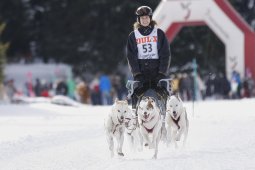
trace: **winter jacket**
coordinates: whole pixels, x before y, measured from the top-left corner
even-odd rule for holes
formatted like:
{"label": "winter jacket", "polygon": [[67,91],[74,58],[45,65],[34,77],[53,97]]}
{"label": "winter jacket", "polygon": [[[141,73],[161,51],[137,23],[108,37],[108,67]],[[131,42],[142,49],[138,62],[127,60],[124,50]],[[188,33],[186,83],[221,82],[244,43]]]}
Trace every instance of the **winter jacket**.
{"label": "winter jacket", "polygon": [[[166,75],[168,71],[170,64],[171,57],[170,52],[170,47],[167,39],[164,33],[161,29],[157,28],[157,37],[158,35],[157,43],[157,47],[159,59],[138,59],[138,51],[135,34],[133,30],[129,35],[127,43],[126,52],[126,56],[132,73],[134,77],[137,75],[142,73],[145,77],[146,80],[155,80],[156,76],[160,73]],[[154,27],[141,27],[137,30],[144,36],[148,35],[153,31]]]}

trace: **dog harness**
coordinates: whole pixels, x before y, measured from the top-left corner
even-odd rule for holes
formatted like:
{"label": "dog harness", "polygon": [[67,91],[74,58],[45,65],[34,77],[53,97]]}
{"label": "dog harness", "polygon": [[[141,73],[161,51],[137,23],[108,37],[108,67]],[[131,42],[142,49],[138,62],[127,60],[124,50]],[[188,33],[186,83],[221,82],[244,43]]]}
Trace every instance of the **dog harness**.
{"label": "dog harness", "polygon": [[179,130],[180,128],[180,127],[178,123],[180,119],[180,115],[176,121],[171,115],[171,118],[178,128]]}
{"label": "dog harness", "polygon": [[[143,124],[152,120],[156,117],[154,116],[148,121],[144,121],[143,119],[141,125],[145,128],[148,133],[152,133],[154,128],[157,124],[157,123],[150,129],[149,129],[143,125]],[[159,116],[160,118],[160,115]]]}
{"label": "dog harness", "polygon": [[[123,123],[123,121],[120,121],[118,117],[118,120],[119,124],[117,124],[114,126],[113,127],[115,128],[112,129],[113,133],[113,135],[116,131],[117,127]],[[111,117],[112,123],[113,126],[114,124],[114,122]]]}

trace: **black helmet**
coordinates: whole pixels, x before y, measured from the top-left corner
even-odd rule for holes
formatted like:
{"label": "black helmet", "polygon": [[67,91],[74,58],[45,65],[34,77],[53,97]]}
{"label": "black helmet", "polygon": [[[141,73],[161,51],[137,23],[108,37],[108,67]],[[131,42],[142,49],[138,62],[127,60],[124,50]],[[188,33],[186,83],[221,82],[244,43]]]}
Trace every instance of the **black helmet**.
{"label": "black helmet", "polygon": [[148,16],[152,17],[152,9],[150,7],[146,6],[141,6],[138,8],[137,9],[135,13],[137,17],[144,16],[148,15]]}

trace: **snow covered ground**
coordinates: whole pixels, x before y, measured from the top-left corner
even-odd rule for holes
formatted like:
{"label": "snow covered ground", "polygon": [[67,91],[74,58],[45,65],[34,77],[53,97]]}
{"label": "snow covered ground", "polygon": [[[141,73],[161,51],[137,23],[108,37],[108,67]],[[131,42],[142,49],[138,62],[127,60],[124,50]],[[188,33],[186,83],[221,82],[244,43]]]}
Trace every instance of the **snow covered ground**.
{"label": "snow covered ground", "polygon": [[0,105],[0,169],[3,170],[126,170],[167,170],[255,170],[255,99],[242,99],[244,100],[226,101],[213,101],[199,102],[195,104],[195,112],[192,116],[192,103],[185,103],[189,114],[190,124],[190,129],[186,148],[175,149],[172,147],[167,147],[161,142],[159,147],[158,160],[152,160],[153,151],[144,149],[144,152],[131,153],[125,140],[124,144],[124,158],[113,157],[111,160],[104,133],[103,120],[106,114],[110,111],[110,107],[102,106],[62,106],[49,103],[35,103],[23,105]]}

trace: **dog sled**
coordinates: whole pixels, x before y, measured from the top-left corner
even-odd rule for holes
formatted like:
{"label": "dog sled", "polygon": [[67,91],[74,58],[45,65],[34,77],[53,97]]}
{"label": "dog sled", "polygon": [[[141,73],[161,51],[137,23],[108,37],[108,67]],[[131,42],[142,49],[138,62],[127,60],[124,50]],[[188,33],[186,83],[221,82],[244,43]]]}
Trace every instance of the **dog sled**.
{"label": "dog sled", "polygon": [[[138,100],[136,104],[136,110],[137,112],[137,108],[140,102],[143,98],[150,97],[154,98],[157,104],[160,109],[161,113],[162,116],[165,117],[166,110],[165,106],[166,106],[167,97],[172,95],[171,86],[171,80],[173,79],[161,79],[158,83],[156,88],[160,90],[158,92],[157,90],[152,88],[148,88],[145,92],[138,96]],[[136,89],[142,86],[142,84],[138,81],[128,80],[126,87],[128,91],[127,99],[131,99],[134,94],[135,89]],[[163,89],[165,89],[164,92],[163,91],[162,93]]]}
{"label": "dog sled", "polygon": [[158,86],[148,87],[149,86],[142,87],[140,86],[144,86],[138,81],[128,81],[126,86],[128,90],[128,98],[133,100],[137,98],[136,104],[133,103],[133,109],[135,105],[135,111],[134,109],[135,114],[143,141],[145,147],[147,147],[150,149],[154,148],[154,152],[153,159],[157,159],[158,146],[160,139],[166,142],[166,130],[165,126],[166,108],[166,104],[168,96],[171,95],[171,87],[170,85],[171,79],[161,79],[157,85]]}

